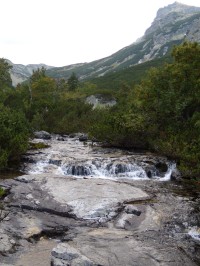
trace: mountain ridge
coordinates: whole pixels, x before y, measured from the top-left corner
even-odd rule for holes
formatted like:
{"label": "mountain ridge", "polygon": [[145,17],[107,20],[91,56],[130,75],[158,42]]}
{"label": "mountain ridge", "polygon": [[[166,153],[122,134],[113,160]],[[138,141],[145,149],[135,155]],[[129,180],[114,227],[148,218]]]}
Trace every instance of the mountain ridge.
{"label": "mountain ridge", "polygon": [[49,66],[45,64],[42,63],[38,64],[30,64],[26,65],[20,64],[15,64],[9,60],[7,58],[6,60],[12,67],[10,71],[12,82],[13,86],[15,86],[19,83],[23,82],[29,78],[32,75],[33,71],[37,70],[39,68],[43,67],[47,69],[53,68],[53,66]]}
{"label": "mountain ridge", "polygon": [[[150,27],[146,30],[144,35],[135,42],[130,45],[123,48],[110,56],[88,63],[86,63],[81,66],[74,66],[73,70],[79,76],[80,80],[83,80],[95,77],[100,77],[110,72],[113,72],[138,64],[163,56],[170,50],[172,46],[180,43],[185,40],[200,42],[200,32],[196,33],[200,26],[200,7],[195,7],[182,4],[178,2],[176,2],[165,7],[160,8],[157,12],[157,14]],[[57,78],[68,78],[71,73],[65,66],[60,68],[54,68],[46,72],[51,76]],[[162,22],[162,28],[160,26]]]}
{"label": "mountain ridge", "polygon": [[[108,73],[114,72],[164,56],[170,51],[173,46],[182,43],[184,40],[200,42],[200,7],[190,6],[177,2],[158,9],[157,14],[150,27],[146,30],[144,35],[130,45],[127,46],[107,57],[87,63],[81,63],[73,64],[61,67],[56,67],[46,66],[47,70],[47,75],[54,78],[61,79],[61,78],[68,79],[72,72],[76,73],[80,80],[85,80],[97,77],[101,77]],[[14,67],[11,71],[12,80],[17,74],[20,79],[28,78],[27,71],[22,77],[20,71],[16,72],[15,64]]]}

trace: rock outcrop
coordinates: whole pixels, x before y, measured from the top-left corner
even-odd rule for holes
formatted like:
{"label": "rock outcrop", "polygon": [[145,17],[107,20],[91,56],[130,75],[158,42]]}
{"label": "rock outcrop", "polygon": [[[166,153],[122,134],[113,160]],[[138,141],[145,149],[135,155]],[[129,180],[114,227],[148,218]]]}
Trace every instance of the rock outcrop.
{"label": "rock outcrop", "polygon": [[[0,265],[19,266],[23,265],[32,266],[61,266],[71,265],[94,266],[148,265],[153,266],[197,266],[200,260],[199,231],[200,224],[199,207],[199,197],[192,191],[188,190],[186,195],[181,184],[169,181],[172,169],[167,159],[150,154],[133,154],[132,152],[109,148],[105,149],[79,141],[80,134],[75,134],[72,138],[62,135],[63,141],[58,140],[59,136],[54,134],[49,140],[42,141],[51,146],[41,151],[31,151],[26,156],[30,159],[23,164],[29,164],[31,174],[24,175],[1,181],[0,186],[6,190],[6,195],[1,199],[0,210]],[[63,165],[63,161],[69,165],[79,166],[80,162],[85,162],[89,165],[96,166],[93,175],[84,175],[83,168],[76,168],[80,175],[66,175],[58,171]],[[102,176],[98,169],[106,170],[106,175]],[[151,174],[151,178],[146,177],[147,167]],[[173,176],[178,175],[174,169]]]}
{"label": "rock outcrop", "polygon": [[45,131],[38,131],[34,132],[34,134],[35,138],[40,139],[47,139],[45,140],[51,139],[51,134]]}
{"label": "rock outcrop", "polygon": [[51,255],[51,262],[53,266],[76,265],[104,266],[139,265],[143,266],[150,265],[155,266],[159,265],[168,266],[195,266],[198,256],[197,247],[189,235],[189,227],[198,224],[198,216],[194,211],[195,202],[191,202],[187,199],[171,194],[167,184],[154,181],[137,181],[117,182],[109,180],[95,179],[79,179],[72,177],[63,177],[44,174],[40,175],[30,175],[19,177],[14,180],[5,180],[1,185],[11,188],[9,194],[4,200],[4,205],[9,214],[5,220],[1,222],[1,230],[0,259],[2,263],[13,265],[21,265],[19,255],[27,252],[31,245],[35,245],[36,251],[32,247],[31,258],[35,258],[31,266],[49,265],[44,261],[49,261],[50,255],[43,258],[43,264],[38,264],[38,254],[36,241],[40,240],[42,236],[60,239],[60,243],[53,248]]}

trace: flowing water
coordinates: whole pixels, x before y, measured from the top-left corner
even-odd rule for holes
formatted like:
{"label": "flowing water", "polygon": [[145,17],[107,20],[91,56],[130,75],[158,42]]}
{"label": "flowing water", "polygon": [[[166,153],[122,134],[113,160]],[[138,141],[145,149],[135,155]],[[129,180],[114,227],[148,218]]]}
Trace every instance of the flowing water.
{"label": "flowing water", "polygon": [[[158,162],[152,162],[152,157],[146,154],[135,154],[135,153],[118,149],[108,148],[104,149],[100,147],[92,145],[90,142],[81,142],[76,138],[66,138],[62,141],[57,140],[58,137],[54,136],[51,140],[44,141],[50,145],[50,148],[43,149],[38,152],[31,151],[25,158],[25,162],[22,170],[26,173],[30,174],[51,173],[59,175],[70,176],[72,175],[77,177],[113,179],[115,180],[120,178],[133,179],[142,179],[144,180],[149,179],[146,169],[151,165]],[[150,177],[154,179],[162,180],[163,181],[170,180],[171,174],[176,165],[170,162],[165,162],[168,166],[166,171],[161,174],[156,167],[151,166],[150,173]]]}
{"label": "flowing water", "polygon": [[[166,160],[167,168],[166,172],[159,172],[153,164],[155,165],[159,162],[160,158],[155,159],[155,155],[144,153],[136,153],[125,150],[110,148],[103,148],[90,142],[80,142],[78,138],[74,138],[64,137],[61,142],[59,136],[54,135],[50,140],[33,140],[38,143],[42,141],[51,147],[38,151],[30,151],[25,159],[26,162],[23,165],[23,172],[30,174],[52,173],[56,175],[69,176],[75,176],[79,178],[99,178],[115,180],[123,179],[142,180],[149,180],[150,178],[159,181],[169,181],[173,171],[176,167],[175,163]],[[189,229],[189,235],[196,240],[200,240],[200,235],[199,228],[195,227]],[[151,176],[149,179],[148,172],[147,174],[150,165]]]}

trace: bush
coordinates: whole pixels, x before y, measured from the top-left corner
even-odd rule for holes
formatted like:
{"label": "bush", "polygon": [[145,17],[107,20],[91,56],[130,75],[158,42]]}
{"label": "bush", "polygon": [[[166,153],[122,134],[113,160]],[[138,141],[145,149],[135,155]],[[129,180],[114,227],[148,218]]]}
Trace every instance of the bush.
{"label": "bush", "polygon": [[25,152],[28,146],[28,137],[29,135],[28,124],[23,114],[19,112],[13,111],[8,108],[1,105],[0,108],[0,169],[4,168],[6,167],[9,160],[14,161],[18,161],[22,153]]}

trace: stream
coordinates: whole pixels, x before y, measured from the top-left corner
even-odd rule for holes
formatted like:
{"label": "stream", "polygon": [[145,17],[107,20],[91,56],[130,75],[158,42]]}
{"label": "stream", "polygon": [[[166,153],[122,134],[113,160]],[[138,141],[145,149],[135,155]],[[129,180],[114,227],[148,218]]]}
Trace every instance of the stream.
{"label": "stream", "polygon": [[[101,148],[100,146],[96,146],[90,142],[85,143],[78,140],[78,138],[62,138],[62,141],[58,141],[59,137],[55,135],[51,140],[43,142],[51,146],[38,152],[33,151],[24,156],[24,163],[22,167],[22,171],[28,174],[34,174],[49,173],[64,176],[71,176],[93,178],[99,178],[117,180],[124,178],[124,179],[139,180],[147,180],[150,178],[165,181],[170,180],[172,171],[174,170],[176,166],[173,162],[169,162],[164,158],[157,158],[149,153],[140,154],[123,150],[111,148]],[[36,143],[42,141],[34,139]]]}
{"label": "stream", "polygon": [[164,157],[147,152],[138,152],[109,148],[103,148],[97,143],[93,143],[88,140],[80,141],[80,134],[69,136],[51,135],[48,140],[43,138],[31,140],[35,143],[43,143],[49,147],[37,150],[30,150],[22,157],[21,171],[22,175],[0,181],[0,185],[7,191],[7,195],[1,200],[0,221],[0,266],[44,266],[48,265],[57,266],[71,265],[92,266],[127,266],[131,265],[136,266],[167,266],[200,265],[200,235],[199,194],[189,193],[185,194],[175,163]]}

